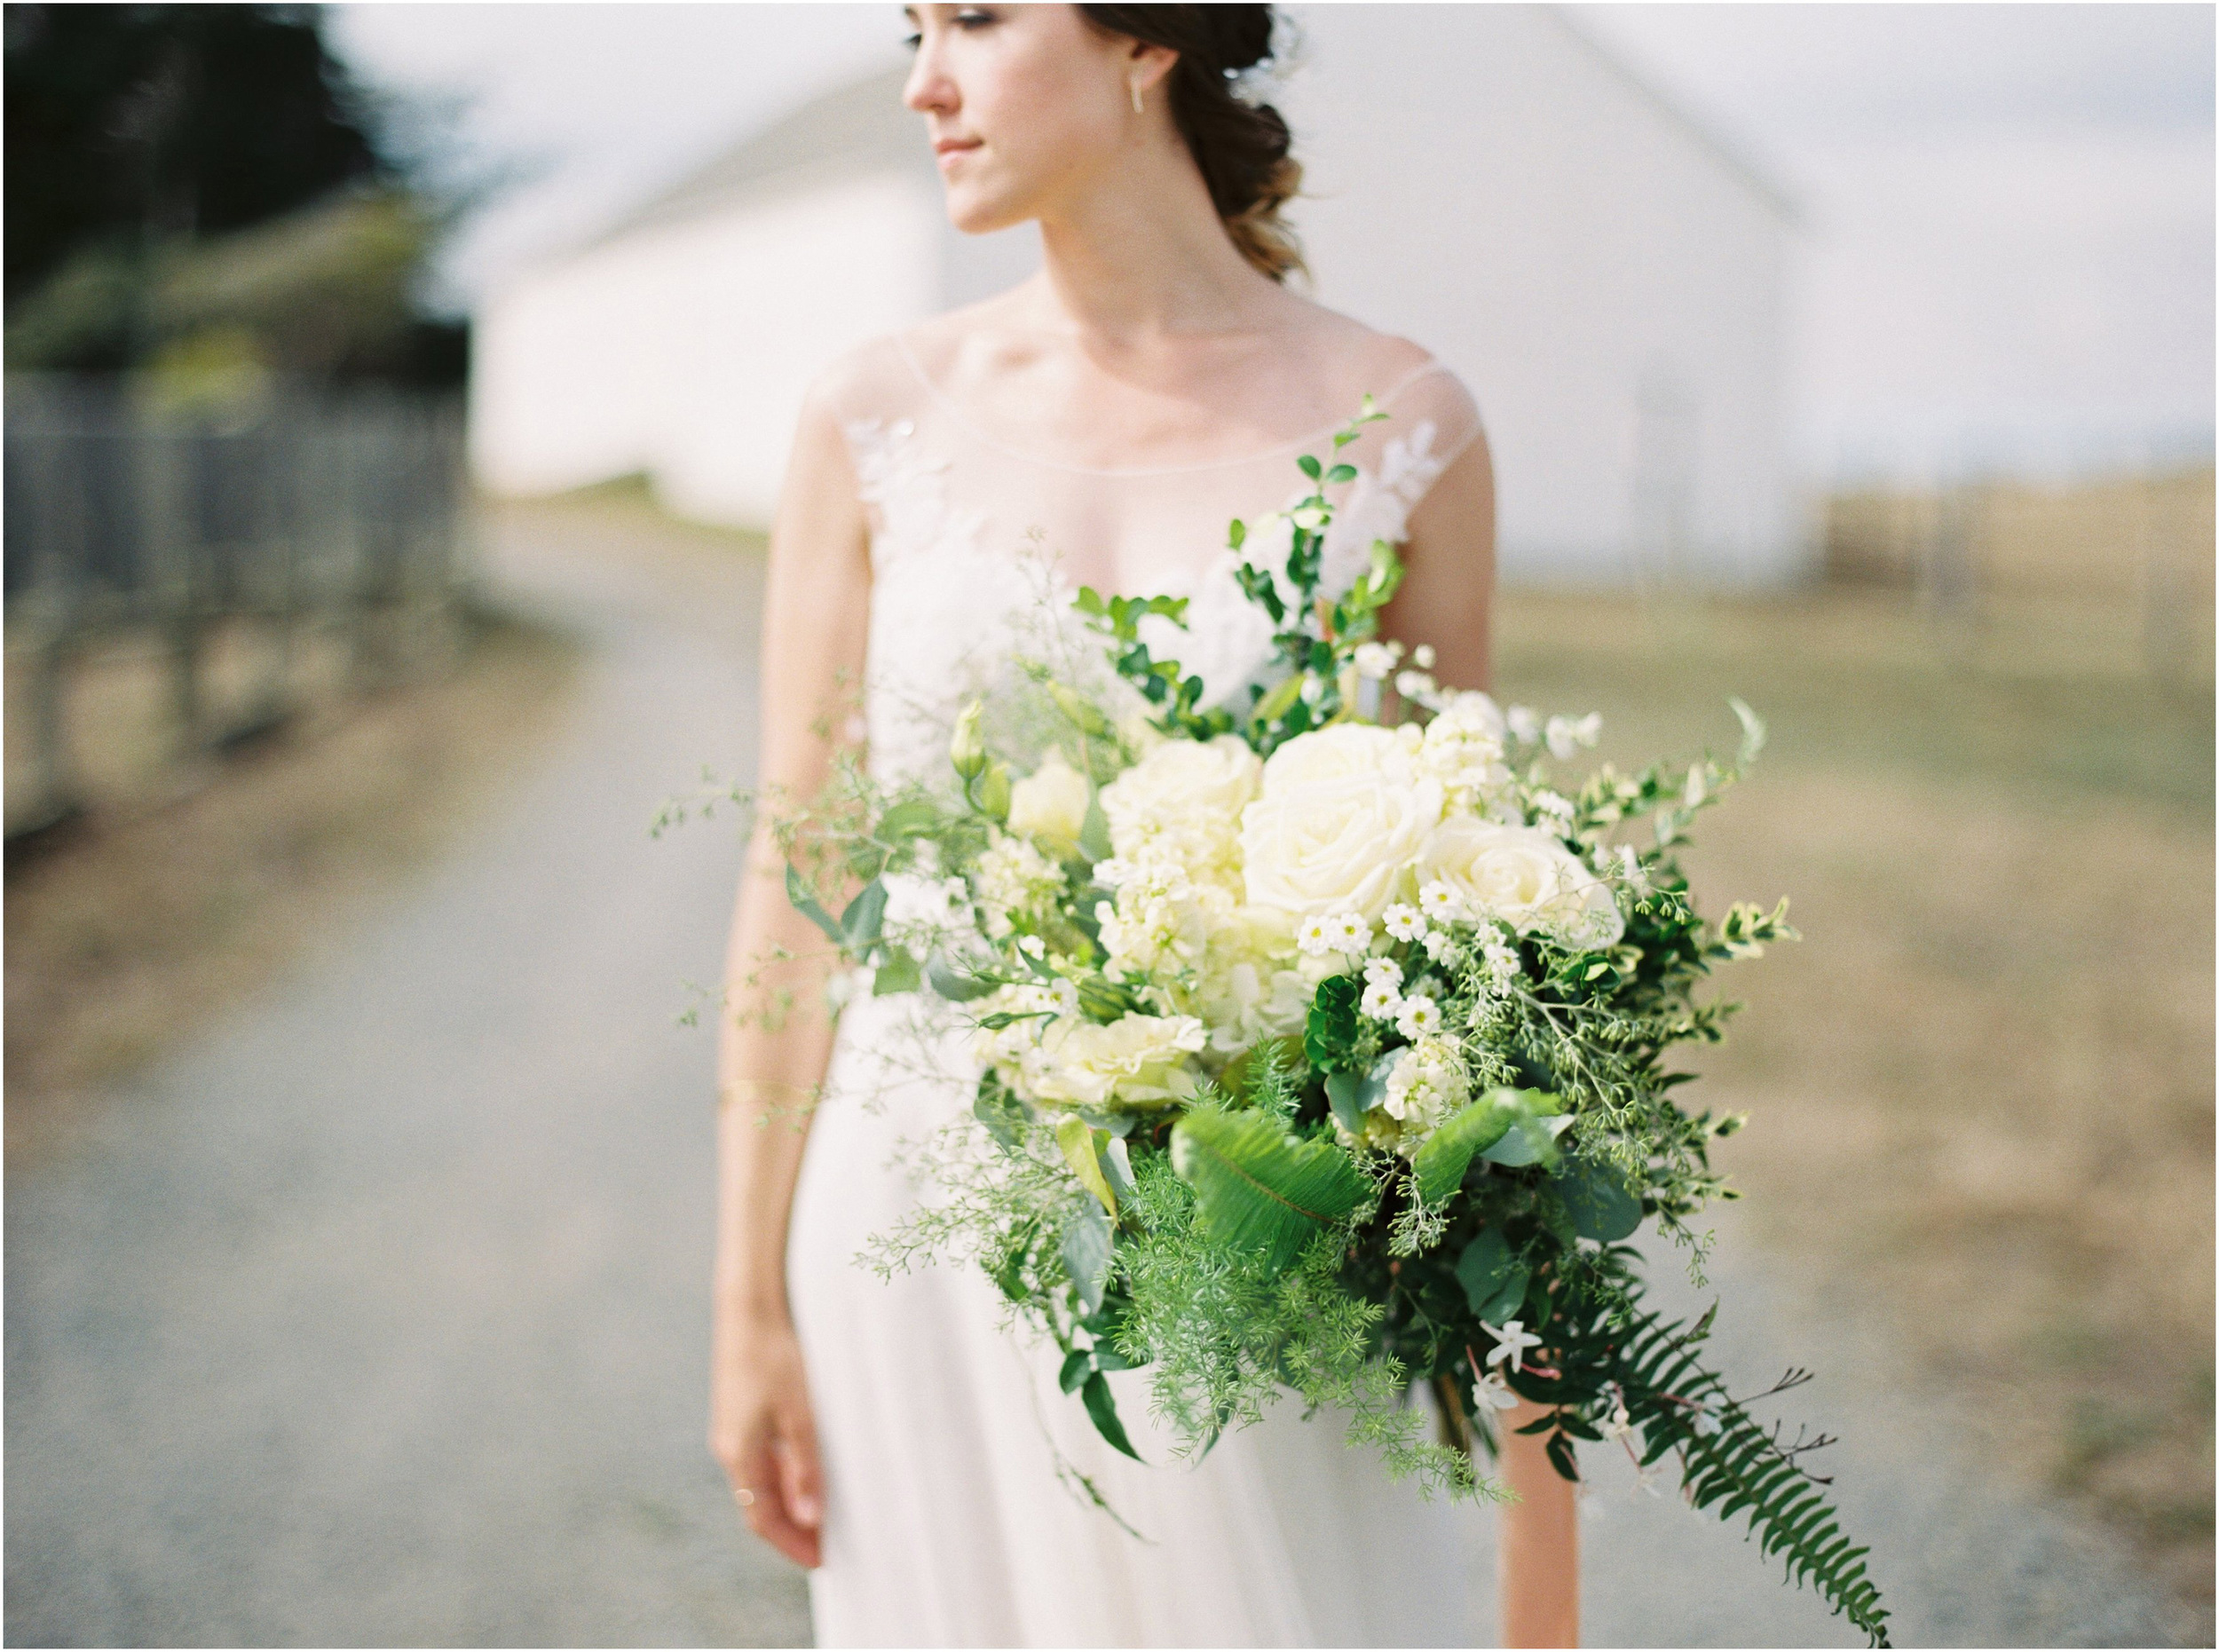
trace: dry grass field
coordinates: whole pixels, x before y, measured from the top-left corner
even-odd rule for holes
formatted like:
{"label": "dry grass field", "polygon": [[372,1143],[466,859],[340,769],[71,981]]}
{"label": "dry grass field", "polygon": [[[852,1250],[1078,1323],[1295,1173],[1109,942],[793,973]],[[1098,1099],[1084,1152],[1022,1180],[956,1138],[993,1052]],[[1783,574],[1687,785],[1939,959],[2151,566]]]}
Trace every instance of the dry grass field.
{"label": "dry grass field", "polygon": [[1733,746],[1728,693],[1742,694],[1769,720],[1773,742],[1748,783],[1705,821],[1686,866],[1709,905],[1788,893],[1804,940],[1738,968],[1722,990],[1748,1005],[1726,1046],[1703,1054],[1705,1102],[1753,1114],[1725,1155],[1755,1226],[1794,1269],[1801,1296],[1891,1340],[1897,1380],[1959,1401],[1968,1433],[2002,1467],[2083,1501],[2133,1539],[2193,1610],[2209,1611],[2213,1549],[2213,730],[2211,685],[2163,685],[2045,607],[1989,608],[1979,626],[1938,630],[1904,595],[1866,589],[1772,602],[1663,604],[1512,594],[1498,609],[1499,688],[1549,710],[1604,712],[1607,758]]}
{"label": "dry grass field", "polygon": [[[80,674],[73,719],[92,807],[83,821],[9,870],[6,887],[5,962],[6,1150],[17,1165],[63,1139],[84,1089],[123,1072],[240,1000],[308,948],[341,935],[375,891],[450,844],[560,711],[578,654],[568,639],[493,615],[479,615],[455,671],[363,698],[318,695],[312,711],[278,733],[183,774],[167,766],[160,668],[147,648],[123,648]],[[243,648],[217,648],[211,675],[220,691],[246,684],[257,668]]]}

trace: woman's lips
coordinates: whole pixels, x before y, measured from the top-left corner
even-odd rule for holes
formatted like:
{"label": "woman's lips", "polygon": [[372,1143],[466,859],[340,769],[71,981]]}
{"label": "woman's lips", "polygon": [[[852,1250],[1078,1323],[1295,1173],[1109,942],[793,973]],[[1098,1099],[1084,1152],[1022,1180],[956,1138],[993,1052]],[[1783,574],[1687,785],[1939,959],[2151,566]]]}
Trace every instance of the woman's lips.
{"label": "woman's lips", "polygon": [[944,170],[959,157],[975,151],[982,146],[982,140],[971,139],[944,139],[934,144],[936,162]]}

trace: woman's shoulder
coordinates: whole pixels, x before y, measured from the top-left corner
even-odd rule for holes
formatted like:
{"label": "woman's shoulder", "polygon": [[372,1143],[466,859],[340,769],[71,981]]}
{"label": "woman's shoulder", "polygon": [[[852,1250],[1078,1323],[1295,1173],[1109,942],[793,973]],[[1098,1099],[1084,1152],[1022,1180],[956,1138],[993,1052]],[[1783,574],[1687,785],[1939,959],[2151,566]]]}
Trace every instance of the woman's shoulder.
{"label": "woman's shoulder", "polygon": [[1483,423],[1477,399],[1455,367],[1426,346],[1402,335],[1381,330],[1309,300],[1302,301],[1312,312],[1309,360],[1328,366],[1342,404],[1354,407],[1367,395],[1387,417],[1376,429],[1378,441],[1412,444],[1449,462],[1471,446]]}

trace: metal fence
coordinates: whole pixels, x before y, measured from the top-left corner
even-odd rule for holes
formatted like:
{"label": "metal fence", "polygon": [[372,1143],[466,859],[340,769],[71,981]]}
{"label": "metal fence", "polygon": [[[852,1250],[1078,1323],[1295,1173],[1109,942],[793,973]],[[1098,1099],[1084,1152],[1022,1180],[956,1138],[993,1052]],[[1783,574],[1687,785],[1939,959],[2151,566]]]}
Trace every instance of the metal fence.
{"label": "metal fence", "polygon": [[[166,660],[172,740],[180,757],[216,748],[289,715],[297,688],[288,667],[299,637],[333,630],[346,640],[349,677],[362,687],[393,679],[442,654],[452,640],[465,482],[462,414],[458,399],[378,389],[274,388],[246,402],[190,409],[154,406],[123,382],[11,375],[4,396],[4,473],[0,478],[6,625],[12,691],[27,696],[28,716],[13,721],[35,749],[9,765],[36,797],[10,799],[10,834],[72,813],[80,801],[65,709],[75,662],[120,637],[153,638]],[[217,628],[247,620],[266,629],[272,642],[263,682],[245,708],[215,707],[204,691],[207,643]]]}

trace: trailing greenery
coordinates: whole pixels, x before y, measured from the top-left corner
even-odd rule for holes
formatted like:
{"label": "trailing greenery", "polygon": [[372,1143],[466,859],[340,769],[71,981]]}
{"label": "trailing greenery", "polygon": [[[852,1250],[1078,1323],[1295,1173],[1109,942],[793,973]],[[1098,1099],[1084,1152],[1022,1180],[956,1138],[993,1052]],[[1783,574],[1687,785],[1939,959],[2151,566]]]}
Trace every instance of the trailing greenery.
{"label": "trailing greenery", "polygon": [[[1197,1456],[1281,1395],[1340,1410],[1392,1472],[1456,1495],[1504,1496],[1476,1466],[1521,1399],[1560,1474],[1579,1481],[1578,1443],[1623,1448],[1644,1476],[1670,1456],[1693,1504],[1745,1518],[1765,1550],[1880,1644],[1888,1615],[1804,1458],[1828,1439],[1766,1432],[1700,1356],[1710,1325],[1664,1324],[1647,1309],[1631,1237],[1645,1222],[1702,1258],[1693,1217],[1725,1188],[1709,1148],[1742,1121],[1684,1106],[1671,1048],[1718,1039],[1733,1005],[1695,996],[1715,968],[1793,937],[1785,907],[1735,904],[1714,924],[1697,913],[1675,850],[1761,752],[1764,726],[1741,702],[1735,753],[1560,779],[1558,768],[1596,740],[1596,719],[1542,716],[1439,684],[1428,653],[1378,638],[1401,570],[1384,541],[1346,589],[1326,589],[1332,489],[1357,478],[1338,454],[1378,414],[1367,405],[1282,521],[1285,554],[1240,567],[1241,588],[1270,618],[1277,677],[1249,686],[1237,715],[1146,638],[1186,619],[1183,601],[1079,595],[1077,612],[1104,644],[1130,703],[1095,702],[1045,665],[1031,670],[1029,708],[974,704],[952,731],[950,780],[888,791],[847,763],[825,799],[780,823],[793,899],[851,968],[842,992],[922,993],[943,1030],[967,1028],[980,1077],[975,1103],[920,1154],[938,1191],[873,1247],[881,1270],[961,1258],[986,1270],[1017,1322],[1055,1346],[1059,1378],[1114,1451],[1140,1456],[1106,1377],[1146,1367],[1153,1410],[1181,1456]],[[1236,522],[1236,550],[1265,542]]]}

